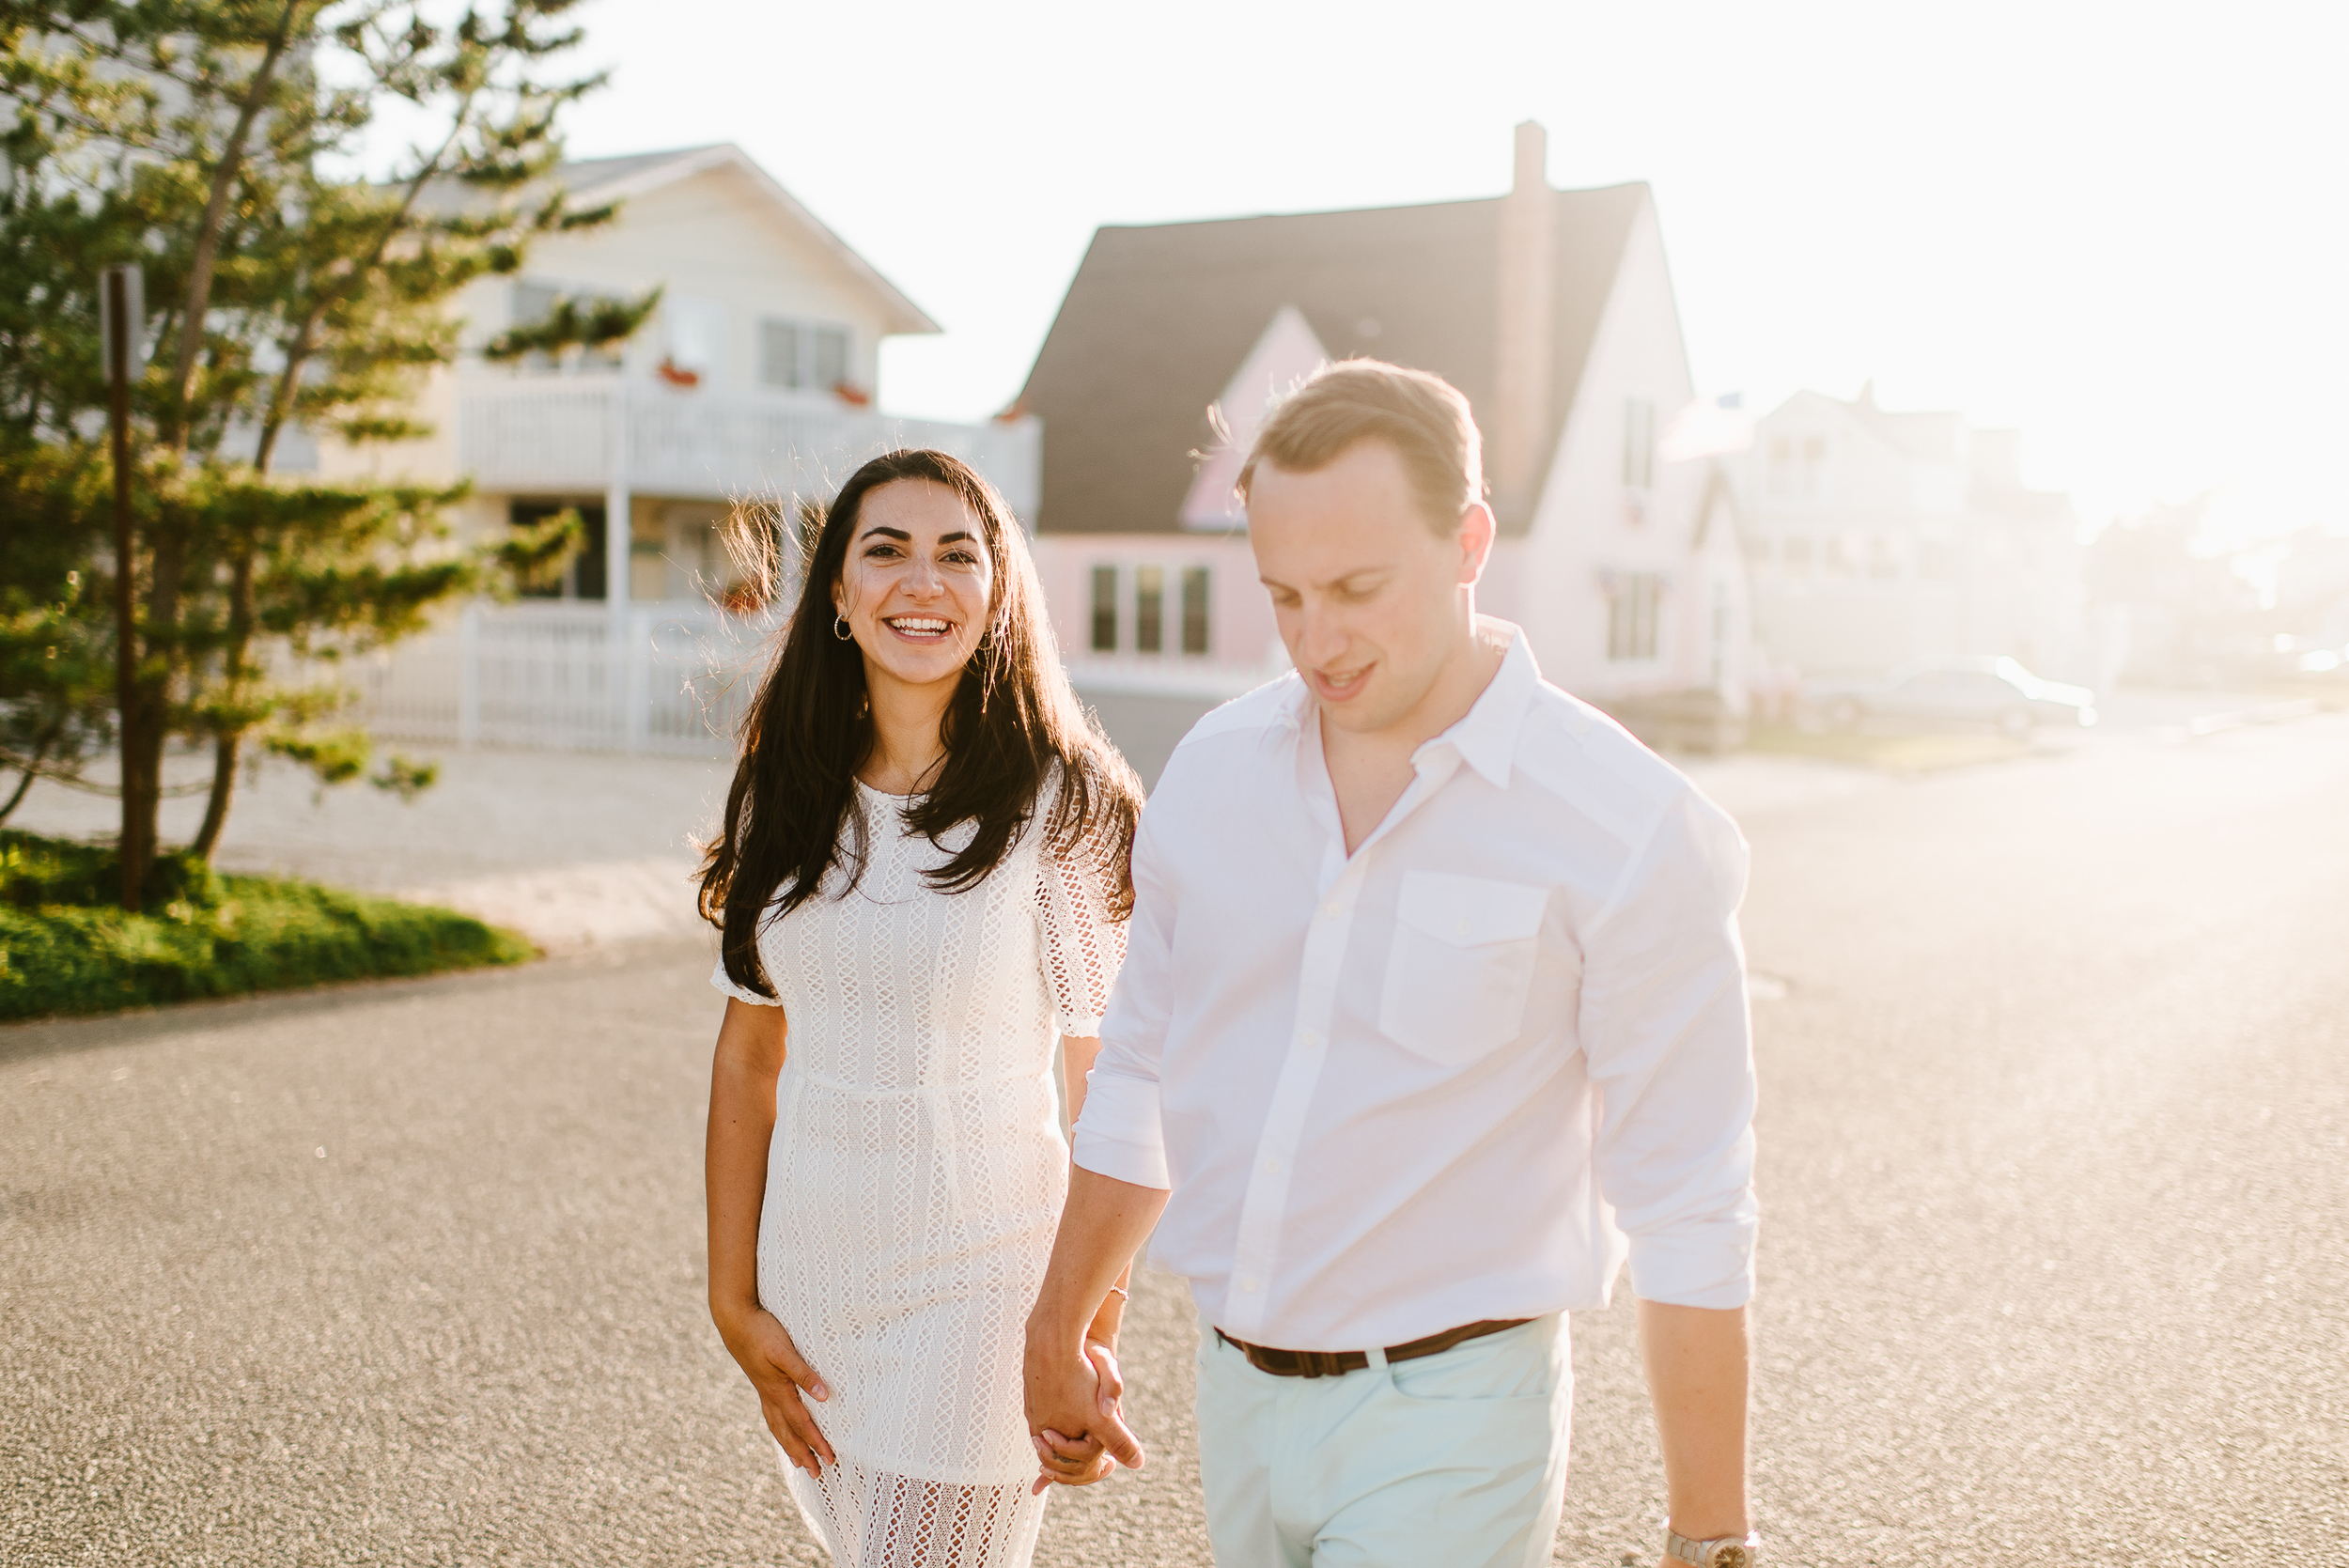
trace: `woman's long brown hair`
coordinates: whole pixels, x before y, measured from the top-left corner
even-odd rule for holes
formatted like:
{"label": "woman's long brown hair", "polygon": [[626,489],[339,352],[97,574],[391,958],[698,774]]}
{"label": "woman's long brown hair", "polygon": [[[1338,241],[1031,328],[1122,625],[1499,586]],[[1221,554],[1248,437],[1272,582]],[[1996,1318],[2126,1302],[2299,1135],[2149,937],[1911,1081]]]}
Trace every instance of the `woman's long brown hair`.
{"label": "woman's long brown hair", "polygon": [[874,741],[860,648],[834,636],[832,592],[841,576],[861,505],[872,489],[901,479],[936,483],[957,493],[977,517],[996,576],[990,616],[941,724],[945,757],[931,788],[905,811],[906,823],[933,841],[962,822],[976,823],[971,842],[928,876],[945,893],[968,892],[998,866],[1026,828],[1056,767],[1062,782],[1044,830],[1047,849],[1098,861],[1110,911],[1120,919],[1131,910],[1130,848],[1143,794],[1134,774],[1077,703],[1058,656],[1025,542],[1003,501],[977,474],[950,454],[907,449],[876,458],[853,474],[811,529],[800,598],[773,662],[742,723],[739,762],[721,824],[700,868],[699,911],[721,930],[724,970],[733,982],[762,996],[775,996],[755,950],[760,926],[816,896],[835,866],[843,871],[835,894],[844,897],[861,879],[869,828],[855,801],[854,780]]}

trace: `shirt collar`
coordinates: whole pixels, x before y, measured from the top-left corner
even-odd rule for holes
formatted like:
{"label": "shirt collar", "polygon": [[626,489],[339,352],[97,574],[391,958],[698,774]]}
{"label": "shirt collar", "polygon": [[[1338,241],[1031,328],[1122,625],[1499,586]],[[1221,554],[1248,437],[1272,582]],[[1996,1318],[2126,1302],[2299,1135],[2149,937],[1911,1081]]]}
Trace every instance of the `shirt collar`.
{"label": "shirt collar", "polygon": [[1472,769],[1496,787],[1505,787],[1509,781],[1516,745],[1522,721],[1541,676],[1522,629],[1493,617],[1479,616],[1479,627],[1484,632],[1505,634],[1508,640],[1501,666],[1465,716],[1422,747],[1421,752],[1448,743]]}
{"label": "shirt collar", "polygon": [[[1500,668],[1467,714],[1448,729],[1422,745],[1415,756],[1449,744],[1474,771],[1498,787],[1507,786],[1517,738],[1526,709],[1541,677],[1522,629],[1495,617],[1478,616],[1480,630],[1505,635],[1508,641]],[[1292,674],[1294,684],[1281,706],[1277,722],[1284,728],[1301,737],[1307,718],[1315,712],[1312,692],[1300,675]]]}

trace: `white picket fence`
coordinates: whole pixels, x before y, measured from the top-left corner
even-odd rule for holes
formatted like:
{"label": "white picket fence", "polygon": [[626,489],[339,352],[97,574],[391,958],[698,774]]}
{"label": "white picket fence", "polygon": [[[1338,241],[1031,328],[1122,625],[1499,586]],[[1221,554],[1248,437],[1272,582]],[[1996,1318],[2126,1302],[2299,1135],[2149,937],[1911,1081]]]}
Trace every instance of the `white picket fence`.
{"label": "white picket fence", "polygon": [[469,606],[450,624],[338,672],[359,695],[353,718],[380,737],[438,743],[710,757],[730,755],[735,730],[773,650],[782,617],[775,612],[742,617],[698,606],[643,606],[615,615],[600,605],[525,604]]}

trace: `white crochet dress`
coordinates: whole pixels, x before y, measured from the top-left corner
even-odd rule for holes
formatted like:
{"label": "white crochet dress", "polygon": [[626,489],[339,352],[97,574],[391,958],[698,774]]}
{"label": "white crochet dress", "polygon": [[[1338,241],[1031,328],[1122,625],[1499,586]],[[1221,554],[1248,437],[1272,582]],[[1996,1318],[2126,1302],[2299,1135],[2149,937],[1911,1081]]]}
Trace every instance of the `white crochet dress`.
{"label": "white crochet dress", "polygon": [[[1038,1470],[1023,1414],[1024,1322],[1042,1281],[1066,1192],[1067,1157],[1055,1099],[1056,1033],[1095,1036],[1125,944],[1125,926],[1106,916],[1107,874],[1091,855],[1052,858],[1042,851],[1044,810],[983,884],[958,895],[937,893],[921,875],[968,841],[969,824],[935,845],[901,826],[903,800],[858,784],[858,803],[870,826],[865,874],[846,899],[834,896],[843,877],[761,933],[759,956],[789,1020],[758,1244],[759,1295],[832,1391],[810,1408],[839,1459],[817,1480],[785,1463],[793,1497],[839,1568],[1002,1568],[1029,1562],[1044,1507],[1027,1489]],[[728,983],[721,964],[712,984],[745,1001],[767,1002]]]}

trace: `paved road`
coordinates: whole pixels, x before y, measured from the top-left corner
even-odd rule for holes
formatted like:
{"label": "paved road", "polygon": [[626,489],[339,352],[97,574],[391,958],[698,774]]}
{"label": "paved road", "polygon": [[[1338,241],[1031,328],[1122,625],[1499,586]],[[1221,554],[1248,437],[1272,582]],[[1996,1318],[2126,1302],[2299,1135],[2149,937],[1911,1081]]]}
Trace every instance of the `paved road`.
{"label": "paved road", "polygon": [[[2296,1532],[2338,1547],[2349,1530],[2349,721],[2338,717],[2163,747],[2132,739],[1923,780],[1752,798],[1751,960],[1779,999],[1758,1003],[1766,1214],[1755,1490],[1782,1563],[2252,1562]],[[761,1563],[817,1561],[785,1502],[747,1394],[702,1322],[696,1158],[713,999],[696,949],[676,944],[476,976],[0,1032],[0,1559],[9,1563]],[[1150,1469],[1054,1507],[1042,1563],[1204,1562],[1187,1418],[1190,1313],[1167,1280],[1143,1280],[1130,1345]],[[1578,1451],[1560,1561],[1607,1566],[1649,1542],[1660,1501],[1622,1300],[1577,1321]]]}

